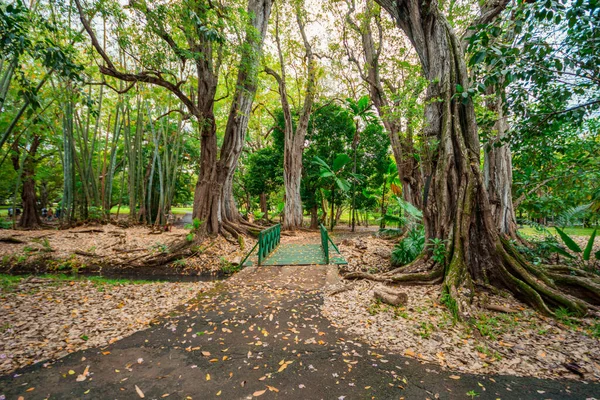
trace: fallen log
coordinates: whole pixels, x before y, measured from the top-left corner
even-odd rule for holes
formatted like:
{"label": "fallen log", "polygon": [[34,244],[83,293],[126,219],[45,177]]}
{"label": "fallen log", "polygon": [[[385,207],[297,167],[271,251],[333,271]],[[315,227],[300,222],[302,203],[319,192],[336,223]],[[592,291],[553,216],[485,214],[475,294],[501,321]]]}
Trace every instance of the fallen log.
{"label": "fallen log", "polygon": [[12,237],[8,237],[0,238],[0,242],[14,244],[23,244],[27,242],[22,240],[11,236]]}
{"label": "fallen log", "polygon": [[373,295],[375,299],[387,304],[394,306],[405,306],[408,302],[408,295],[404,292],[398,292],[386,287],[381,286],[374,289],[374,293]]}

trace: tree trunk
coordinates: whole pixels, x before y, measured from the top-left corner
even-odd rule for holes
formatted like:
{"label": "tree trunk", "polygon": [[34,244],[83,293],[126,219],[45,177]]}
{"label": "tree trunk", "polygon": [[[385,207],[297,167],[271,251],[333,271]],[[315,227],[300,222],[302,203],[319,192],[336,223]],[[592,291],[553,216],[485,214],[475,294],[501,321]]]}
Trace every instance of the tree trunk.
{"label": "tree trunk", "polygon": [[318,213],[318,208],[316,203],[315,202],[313,206],[311,209],[311,216],[310,229],[315,229],[315,230],[319,228]]}
{"label": "tree trunk", "polygon": [[40,135],[35,135],[29,148],[26,155],[21,155],[17,141],[13,146],[13,154],[12,159],[14,170],[18,173],[21,168],[21,164],[19,158],[22,156],[26,158],[23,160],[22,175],[22,184],[21,199],[23,210],[18,226],[22,228],[38,228],[42,223],[38,212],[36,191],[35,188],[35,166],[36,162],[35,158],[41,141]]}
{"label": "tree trunk", "polygon": [[[222,228],[237,237],[238,230],[242,229],[239,225],[243,220],[235,202],[233,194],[233,178],[245,140],[248,122],[257,86],[258,68],[260,64],[260,54],[267,27],[272,5],[272,0],[248,0],[248,14],[252,19],[248,27],[239,65],[236,88],[227,123],[219,160],[216,159],[217,149],[213,108],[213,102],[207,107],[210,123],[209,130],[211,134],[202,136],[201,171],[198,182],[194,202],[194,216],[205,221],[209,233],[223,233]],[[211,89],[210,99],[214,99],[217,80]]]}
{"label": "tree trunk", "polygon": [[262,217],[266,220],[268,220],[268,210],[267,197],[266,193],[261,193],[259,197],[260,202],[260,206],[261,212],[265,215]]}
{"label": "tree trunk", "polygon": [[[406,135],[401,136],[402,130],[401,122],[394,110],[394,105],[386,96],[382,85],[379,68],[379,61],[381,46],[377,49],[374,41],[371,23],[374,17],[371,0],[367,4],[367,12],[369,17],[361,20],[360,26],[350,19],[349,14],[347,19],[354,31],[360,35],[363,50],[365,74],[361,71],[362,78],[368,85],[370,97],[378,112],[389,136],[399,178],[403,189],[402,193],[404,200],[418,208],[422,209],[422,200],[423,178],[415,155],[416,151],[413,139],[410,114],[411,110],[407,110],[407,124]],[[376,19],[378,30],[382,30],[380,23]]]}
{"label": "tree trunk", "polygon": [[284,177],[285,199],[283,229],[288,230],[294,230],[302,226],[303,220],[303,211],[301,197],[302,160],[306,134],[314,100],[316,88],[316,64],[311,46],[306,36],[299,6],[297,4],[296,13],[296,18],[306,52],[307,80],[302,110],[299,117],[295,131],[293,125],[291,108],[289,104],[286,82],[285,65],[279,35],[279,18],[277,17],[275,35],[281,69],[281,76],[269,68],[265,68],[266,72],[273,76],[278,82],[280,96],[285,123],[284,136]]}
{"label": "tree trunk", "polygon": [[[426,237],[446,240],[446,262],[436,262],[431,257],[431,249],[413,263],[401,269],[402,273],[395,272],[389,279],[398,282],[443,282],[444,301],[458,318],[468,318],[471,301],[475,292],[475,281],[506,288],[545,314],[553,314],[548,305],[565,307],[580,315],[586,314],[589,304],[561,291],[554,276],[530,265],[499,235],[491,213],[490,204],[480,168],[480,149],[473,102],[469,99],[463,101],[456,90],[458,84],[469,89],[469,81],[460,41],[439,9],[436,1],[410,0],[376,0],[390,12],[398,25],[407,35],[416,49],[426,77],[430,82],[427,92],[427,99],[437,99],[427,102],[425,110],[425,137],[436,141],[437,147],[431,161],[433,174],[423,206]],[[580,289],[599,294],[598,285],[590,281],[571,283]],[[414,268],[424,272],[409,273]]]}
{"label": "tree trunk", "polygon": [[506,141],[506,137],[508,125],[504,111],[502,97],[493,90],[487,94],[495,94],[494,99],[488,104],[488,108],[497,114],[497,120],[493,127],[495,134],[488,146],[485,147],[484,156],[484,180],[490,200],[491,211],[497,227],[500,233],[514,240],[518,240],[516,219],[512,197],[512,157],[509,143]]}

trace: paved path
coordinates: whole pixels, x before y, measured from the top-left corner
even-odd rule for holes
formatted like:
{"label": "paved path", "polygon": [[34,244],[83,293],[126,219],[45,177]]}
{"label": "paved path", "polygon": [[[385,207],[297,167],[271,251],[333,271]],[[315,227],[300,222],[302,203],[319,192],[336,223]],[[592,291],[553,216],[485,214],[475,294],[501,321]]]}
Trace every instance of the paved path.
{"label": "paved path", "polygon": [[[249,268],[190,303],[156,325],[104,348],[76,352],[45,368],[40,365],[29,367],[8,376],[0,377],[0,392],[8,399],[93,399],[138,399],[142,393],[146,399],[334,399],[468,399],[467,392],[477,393],[477,399],[587,399],[600,396],[600,386],[571,381],[553,381],[528,378],[459,374],[442,371],[437,367],[370,347],[334,328],[319,312],[322,301],[322,288],[336,280],[336,270],[326,266],[306,267],[275,267]],[[89,365],[89,375],[85,381],[77,382],[77,377]]]}

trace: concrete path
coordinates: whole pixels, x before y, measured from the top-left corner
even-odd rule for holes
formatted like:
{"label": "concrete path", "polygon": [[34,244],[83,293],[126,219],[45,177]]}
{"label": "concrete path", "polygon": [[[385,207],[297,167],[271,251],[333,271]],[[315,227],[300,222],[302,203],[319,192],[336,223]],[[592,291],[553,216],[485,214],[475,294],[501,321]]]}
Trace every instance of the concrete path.
{"label": "concrete path", "polygon": [[[39,364],[0,378],[0,394],[9,399],[140,399],[220,399],[456,399],[564,399],[587,399],[600,398],[600,385],[571,381],[555,381],[505,376],[481,376],[446,372],[437,367],[370,347],[334,328],[320,313],[323,289],[337,280],[335,267],[313,266],[309,267],[275,267],[249,268],[194,300],[154,326],[106,347],[76,352],[44,368]],[[77,382],[77,378],[89,366],[86,380]]]}

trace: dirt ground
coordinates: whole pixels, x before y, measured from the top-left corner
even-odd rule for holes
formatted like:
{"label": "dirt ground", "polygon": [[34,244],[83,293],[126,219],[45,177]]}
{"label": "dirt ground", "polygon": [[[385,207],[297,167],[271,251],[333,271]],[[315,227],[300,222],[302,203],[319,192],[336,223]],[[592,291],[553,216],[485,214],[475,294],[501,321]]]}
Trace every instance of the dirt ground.
{"label": "dirt ground", "polygon": [[254,238],[246,238],[242,247],[239,242],[230,242],[222,237],[208,238],[201,243],[194,243],[194,255],[166,266],[160,266],[152,268],[135,268],[135,264],[142,264],[143,260],[165,251],[173,243],[185,240],[189,231],[181,227],[173,227],[170,232],[163,232],[159,234],[147,227],[141,226],[122,228],[116,225],[108,224],[79,227],[67,230],[58,230],[52,229],[29,231],[0,230],[0,272],[17,273],[43,273],[47,272],[103,274],[131,276],[184,275],[218,274],[229,263],[239,261],[255,243]]}
{"label": "dirt ground", "polygon": [[[352,289],[336,294],[326,296],[322,312],[337,326],[374,346],[381,347],[426,362],[438,364],[450,370],[483,374],[499,374],[553,378],[567,378],[600,381],[600,320],[593,318],[577,319],[563,312],[559,319],[546,318],[506,293],[501,296],[481,291],[474,301],[472,322],[462,323],[454,321],[447,308],[440,304],[441,286],[404,286],[397,289],[408,294],[408,304],[404,307],[395,307],[383,304],[373,298],[373,292],[380,284],[364,281],[350,283]],[[390,255],[395,242],[368,235],[342,240],[339,248],[349,263],[345,270],[375,273],[389,269]],[[491,312],[486,306],[491,304],[508,308],[515,313]],[[575,238],[583,247],[588,238]]]}
{"label": "dirt ground", "polygon": [[119,283],[41,278],[31,277],[0,286],[0,375],[39,361],[56,359],[76,351],[88,348],[107,345],[148,327],[152,321],[213,286],[213,283],[197,282],[173,283],[169,282]]}

